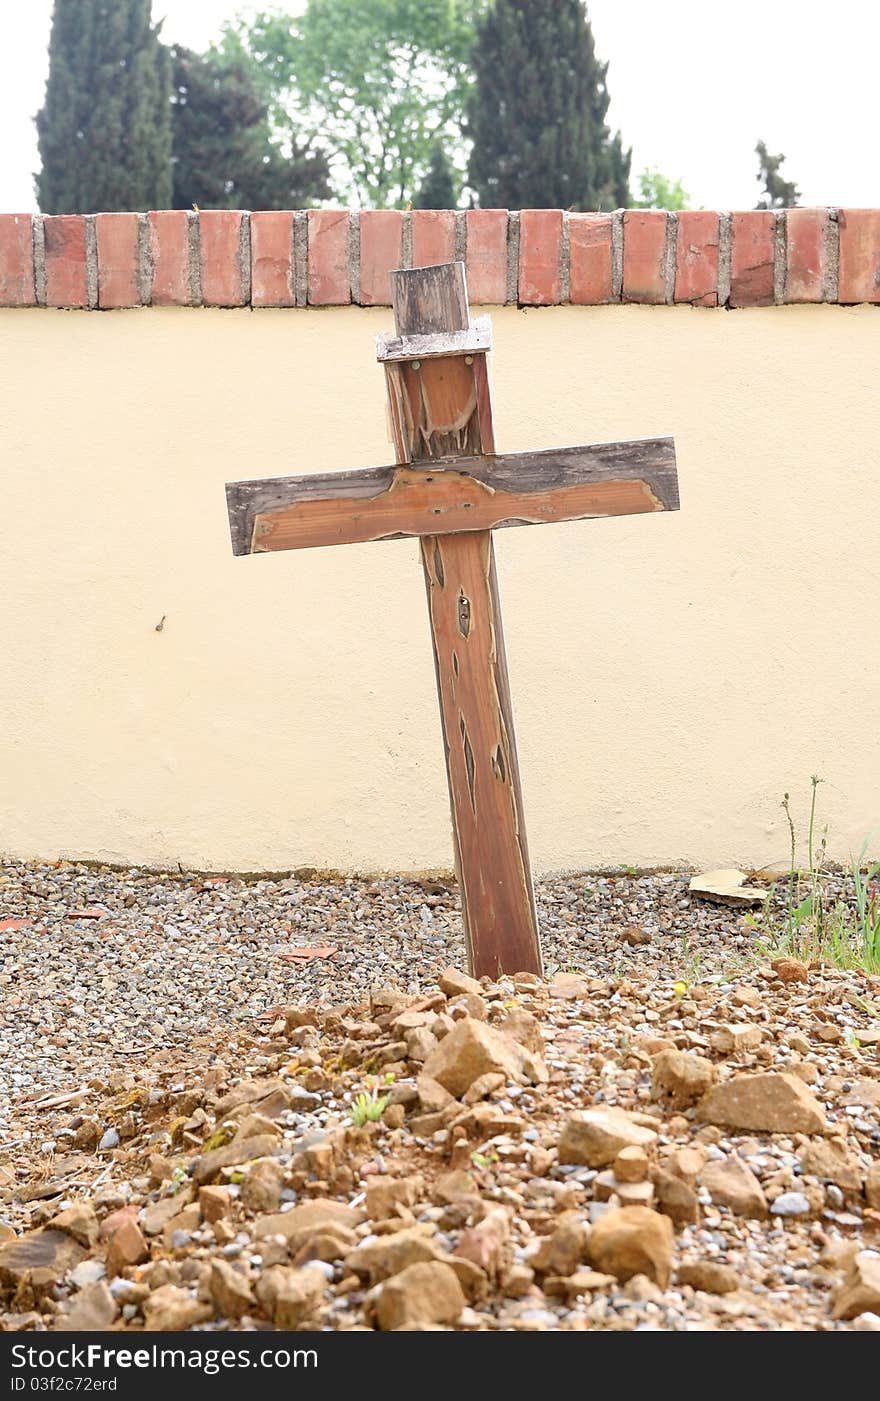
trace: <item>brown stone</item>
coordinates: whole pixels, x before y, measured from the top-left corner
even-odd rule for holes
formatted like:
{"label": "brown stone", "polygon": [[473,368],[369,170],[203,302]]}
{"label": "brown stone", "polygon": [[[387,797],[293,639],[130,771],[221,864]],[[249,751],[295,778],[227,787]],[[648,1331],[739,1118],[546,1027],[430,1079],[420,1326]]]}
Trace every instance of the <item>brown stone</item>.
{"label": "brown stone", "polygon": [[113,1278],[124,1270],[141,1263],[149,1258],[149,1250],[143,1234],[136,1221],[130,1218],[121,1224],[110,1239],[106,1262],[108,1277]]}
{"label": "brown stone", "polygon": [[100,1280],[88,1285],[76,1293],[65,1309],[56,1316],[53,1325],[53,1330],[73,1331],[103,1331],[111,1327],[119,1312],[119,1308],[104,1280]]}
{"label": "brown stone", "polygon": [[243,1273],[225,1260],[212,1259],[210,1267],[209,1285],[213,1302],[220,1315],[229,1319],[238,1319],[253,1312],[256,1306],[251,1284]]}
{"label": "brown stone", "polygon": [[294,1329],[313,1316],[324,1297],[327,1287],[327,1280],[323,1271],[313,1265],[307,1265],[301,1268],[278,1265],[264,1271],[257,1284],[255,1292],[261,1304],[278,1329]]}
{"label": "brown stone", "polygon": [[145,1331],[184,1331],[213,1317],[213,1305],[201,1301],[182,1287],[172,1284],[166,1284],[152,1291],[144,1302]]}
{"label": "brown stone", "polygon": [[317,1198],[313,1201],[294,1206],[291,1210],[258,1217],[254,1223],[253,1232],[256,1238],[279,1235],[290,1241],[292,1249],[298,1248],[311,1233],[334,1228],[338,1226],[351,1230],[361,1221],[362,1213],[356,1209],[331,1199]]}
{"label": "brown stone", "polygon": [[455,1322],[466,1302],[459,1280],[453,1268],[448,1264],[436,1261],[413,1264],[385,1282],[380,1289],[376,1302],[376,1316],[380,1329],[387,1331],[423,1324],[450,1324]]}
{"label": "brown stone", "polygon": [[373,1220],[382,1220],[399,1214],[398,1207],[410,1208],[415,1205],[423,1190],[423,1179],[417,1175],[404,1178],[383,1177],[371,1177],[367,1184],[365,1206],[368,1217]]}
{"label": "brown stone", "polygon": [[880,1255],[862,1251],[855,1257],[843,1282],[834,1295],[833,1314],[834,1319],[852,1319],[865,1312],[880,1313]]}
{"label": "brown stone", "polygon": [[420,1225],[378,1237],[359,1246],[344,1258],[346,1269],[368,1279],[372,1284],[398,1273],[412,1264],[445,1259],[446,1253]]}
{"label": "brown stone", "polygon": [[277,1137],[273,1134],[260,1134],[234,1141],[226,1145],[208,1152],[195,1160],[192,1176],[194,1183],[198,1186],[208,1183],[218,1176],[222,1169],[241,1165],[255,1159],[271,1155],[278,1146]]}
{"label": "brown stone", "polygon": [[738,1289],[740,1281],[736,1272],[732,1267],[712,1261],[698,1261],[678,1266],[677,1278],[679,1285],[686,1285],[703,1292],[721,1295],[734,1292]]}
{"label": "brown stone", "polygon": [[633,1183],[643,1181],[647,1176],[649,1164],[648,1156],[642,1147],[635,1145],[630,1145],[621,1149],[614,1161],[614,1174],[619,1181]]}
{"label": "brown stone", "polygon": [[425,1063],[424,1072],[458,1098],[481,1076],[491,1072],[502,1073],[508,1081],[537,1084],[546,1080],[547,1072],[542,1060],[510,1037],[471,1017],[464,1017],[440,1043]]}
{"label": "brown stone", "polygon": [[764,1040],[764,1031],[760,1026],[748,1023],[732,1023],[720,1027],[709,1035],[709,1042],[713,1050],[722,1055],[739,1054],[756,1048]]}
{"label": "brown stone", "polygon": [[586,1255],[588,1232],[584,1223],[574,1211],[563,1213],[552,1233],[541,1240],[536,1251],[529,1256],[528,1263],[537,1274],[547,1274],[555,1276],[567,1276],[573,1273]]}
{"label": "brown stone", "polygon": [[717,1069],[711,1061],[698,1055],[677,1050],[664,1050],[653,1059],[652,1080],[652,1097],[663,1101],[672,1109],[683,1109],[695,1104],[709,1089],[717,1079]]}
{"label": "brown stone", "polygon": [[880,1159],[871,1164],[866,1175],[864,1187],[865,1195],[868,1205],[873,1209],[880,1209]]}
{"label": "brown stone", "polygon": [[695,1224],[700,1221],[700,1209],[698,1196],[692,1184],[682,1178],[662,1169],[657,1169],[653,1176],[656,1208],[678,1225]]}
{"label": "brown stone", "polygon": [[450,966],[440,976],[438,980],[440,988],[450,999],[467,993],[471,993],[482,996],[483,987],[476,979]]}
{"label": "brown stone", "polygon": [[276,1212],[280,1205],[285,1176],[284,1169],[276,1159],[267,1157],[258,1159],[251,1163],[243,1177],[240,1190],[240,1200],[247,1209],[256,1212]]}
{"label": "brown stone", "polygon": [[767,1214],[767,1201],[759,1180],[743,1161],[734,1155],[722,1161],[714,1161],[707,1164],[701,1174],[702,1185],[708,1190],[714,1204],[728,1207],[735,1215],[762,1220]]}
{"label": "brown stone", "polygon": [[216,1186],[204,1186],[199,1189],[198,1200],[203,1220],[208,1223],[212,1224],[228,1215],[231,1205],[231,1197],[227,1188]]}
{"label": "brown stone", "polygon": [[813,1134],[822,1132],[827,1127],[824,1110],[801,1079],[788,1073],[765,1073],[738,1075],[713,1087],[697,1105],[697,1116],[705,1122],[760,1132]]}
{"label": "brown stone", "polygon": [[24,1284],[28,1285],[37,1299],[84,1258],[86,1252],[74,1238],[63,1231],[44,1229],[28,1233],[0,1246],[0,1291],[14,1291]]}
{"label": "brown stone", "polygon": [[97,1243],[99,1236],[99,1223],[93,1207],[88,1203],[81,1201],[54,1217],[49,1223],[50,1229],[60,1230],[71,1236],[86,1248],[91,1249]]}
{"label": "brown stone", "polygon": [[623,1282],[638,1274],[644,1275],[665,1289],[670,1281],[672,1265],[673,1227],[669,1217],[645,1207],[633,1206],[607,1210],[592,1226],[589,1243],[590,1262],[601,1272],[611,1274]]}
{"label": "brown stone", "polygon": [[836,1184],[846,1195],[856,1196],[862,1191],[863,1171],[858,1163],[839,1139],[825,1139],[819,1138],[809,1142],[800,1154],[800,1163],[804,1174],[816,1177],[824,1182]]}
{"label": "brown stone", "polygon": [[623,1147],[634,1146],[644,1149],[656,1141],[657,1133],[636,1123],[622,1110],[611,1108],[576,1111],[568,1117],[558,1144],[558,1159],[561,1164],[582,1164],[596,1169],[612,1164]]}

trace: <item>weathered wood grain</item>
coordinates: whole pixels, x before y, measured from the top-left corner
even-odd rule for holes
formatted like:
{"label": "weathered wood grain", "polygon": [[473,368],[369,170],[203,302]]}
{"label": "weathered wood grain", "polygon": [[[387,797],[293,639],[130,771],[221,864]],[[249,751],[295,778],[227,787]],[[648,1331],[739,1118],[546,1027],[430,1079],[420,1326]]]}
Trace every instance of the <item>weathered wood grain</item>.
{"label": "weathered wood grain", "polygon": [[[431,459],[431,468],[413,467],[410,472],[392,466],[355,471],[229,483],[227,495],[233,550],[238,554],[436,533],[439,513],[445,533],[677,509],[679,504],[674,444],[670,437],[512,454],[493,454]],[[414,423],[413,401],[397,366],[386,368],[397,458],[412,464],[415,447],[447,441],[453,429]],[[477,396],[468,421],[470,435],[492,432],[487,390],[481,411]]]}
{"label": "weathered wood grain", "polygon": [[488,353],[492,344],[491,318],[487,315],[475,318],[465,330],[459,332],[418,334],[401,336],[381,334],[376,338],[377,358],[380,362],[392,360],[418,359],[422,360],[442,356],[476,353]]}
{"label": "weathered wood grain", "polygon": [[[529,862],[491,532],[471,530],[460,534],[424,535],[420,541],[428,604],[450,798],[454,847],[469,968],[478,976],[541,970],[541,951]],[[466,453],[483,454],[495,447],[486,375],[478,381],[477,362],[485,368],[484,355],[425,362],[416,373],[409,365],[385,365],[398,471],[418,480],[417,490],[456,487],[456,481],[433,471],[433,464],[455,444]],[[398,332],[420,329],[424,320],[419,294],[423,271],[414,269],[406,302],[395,307]],[[464,288],[464,270],[460,264],[448,286],[448,325],[454,320],[457,280]],[[431,299],[437,295],[437,282],[426,280]],[[468,473],[475,458],[467,456],[461,464]],[[389,487],[402,485],[403,477],[395,475]]]}
{"label": "weathered wood grain", "polygon": [[455,333],[466,330],[469,325],[469,309],[467,293],[465,265],[461,260],[448,263],[404,270],[393,270],[390,274],[391,290],[396,332],[400,336]]}

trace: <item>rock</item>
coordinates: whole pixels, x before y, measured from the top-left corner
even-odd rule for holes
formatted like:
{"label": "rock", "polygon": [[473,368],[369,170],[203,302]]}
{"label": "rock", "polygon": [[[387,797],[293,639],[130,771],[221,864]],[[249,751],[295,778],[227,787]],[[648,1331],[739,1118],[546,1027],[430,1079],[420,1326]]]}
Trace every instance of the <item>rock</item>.
{"label": "rock", "polygon": [[880,1159],[871,1164],[867,1172],[864,1185],[865,1196],[869,1207],[880,1210]]}
{"label": "rock", "polygon": [[633,946],[645,945],[651,943],[651,934],[639,925],[632,924],[625,927],[622,933],[621,937],[624,943]]}
{"label": "rock", "polygon": [[84,1260],[68,1273],[67,1280],[79,1290],[106,1277],[106,1267],[102,1260],[91,1258]]}
{"label": "rock", "polygon": [[663,1101],[672,1109],[683,1109],[695,1104],[717,1080],[718,1072],[713,1063],[707,1059],[698,1055],[677,1050],[665,1050],[654,1056],[652,1074],[652,1097]]}
{"label": "rock", "polygon": [[738,1075],[713,1087],[697,1105],[697,1116],[705,1122],[760,1132],[813,1134],[823,1132],[826,1127],[824,1110],[801,1079],[791,1074],[769,1072]]}
{"label": "rock", "polygon": [[316,1261],[334,1263],[344,1258],[355,1246],[357,1242],[355,1234],[340,1226],[336,1226],[331,1230],[320,1231],[309,1235],[304,1243],[295,1251],[293,1261],[294,1265],[302,1265]]}
{"label": "rock", "polygon": [[256,1296],[278,1329],[296,1329],[314,1314],[324,1298],[328,1283],[326,1275],[319,1265],[310,1264],[300,1268],[276,1265],[263,1272],[256,1287]]}
{"label": "rock", "polygon": [[417,1079],[417,1087],[420,1106],[425,1114],[439,1113],[455,1102],[455,1097],[446,1089],[435,1080],[424,1074],[420,1074]]}
{"label": "rock", "polygon": [[146,1331],[184,1331],[198,1324],[206,1322],[214,1315],[212,1305],[201,1301],[185,1289],[173,1284],[166,1284],[152,1291],[143,1303]]}
{"label": "rock", "polygon": [[231,1205],[231,1196],[227,1188],[218,1186],[204,1186],[199,1189],[198,1201],[201,1212],[202,1218],[207,1224],[212,1224],[228,1215]]}
{"label": "rock", "polygon": [[[707,1160],[707,1151],[700,1142],[677,1147],[664,1158],[663,1167],[674,1176],[691,1185],[695,1183]],[[717,1130],[709,1131],[717,1134]]]}
{"label": "rock", "polygon": [[162,1198],[155,1202],[148,1204],[143,1211],[140,1224],[145,1235],[152,1236],[163,1233],[167,1224],[181,1212],[182,1208],[188,1204],[185,1196],[180,1195]]}
{"label": "rock", "polygon": [[497,1072],[490,1072],[476,1079],[464,1094],[462,1102],[466,1105],[471,1106],[487,1098],[496,1091],[502,1088],[505,1083],[505,1077]]}
{"label": "rock", "polygon": [[[197,1203],[193,1202],[183,1207],[177,1214],[167,1221],[163,1229],[163,1243],[166,1249],[178,1248],[182,1245],[187,1244],[190,1236],[198,1227],[200,1222],[200,1209]],[[179,1240],[183,1236],[187,1240]]]}
{"label": "rock", "polygon": [[772,967],[777,977],[784,983],[789,983],[801,981],[806,982],[809,978],[809,970],[806,964],[797,959],[789,958],[780,958],[772,961]]}
{"label": "rock", "polygon": [[513,1007],[498,1025],[498,1030],[537,1055],[543,1055],[545,1046],[540,1024],[535,1016],[522,1007]]}
{"label": "rock", "polygon": [[774,1200],[770,1208],[771,1215],[789,1218],[809,1215],[811,1211],[811,1203],[803,1193],[792,1191],[782,1193]]}
{"label": "rock", "polygon": [[662,1292],[652,1280],[643,1274],[636,1274],[629,1279],[621,1291],[625,1298],[638,1302],[658,1302],[662,1300]]}
{"label": "rock", "polygon": [[880,1314],[870,1312],[866,1312],[857,1316],[853,1321],[853,1329],[860,1331],[873,1331],[880,1332]]}
{"label": "rock", "polygon": [[489,1210],[482,1220],[475,1226],[462,1231],[454,1252],[456,1256],[477,1265],[487,1276],[495,1277],[500,1270],[504,1248],[510,1233],[510,1223],[507,1211],[499,1206]]}
{"label": "rock", "polygon": [[607,1210],[592,1226],[589,1243],[589,1259],[599,1272],[613,1275],[622,1283],[638,1274],[643,1274],[664,1289],[669,1285],[672,1266],[673,1228],[669,1217],[644,1207],[633,1206]]}
{"label": "rock", "polygon": [[424,1184],[420,1175],[401,1178],[386,1177],[371,1177],[367,1183],[365,1206],[368,1217],[372,1220],[382,1220],[398,1215],[398,1207],[410,1208],[415,1205],[422,1193]]}
{"label": "rock", "polygon": [[219,1174],[223,1168],[239,1166],[254,1159],[270,1156],[278,1146],[276,1135],[261,1134],[235,1141],[210,1151],[195,1159],[192,1175],[194,1183],[198,1186],[208,1183]]}
{"label": "rock", "polygon": [[477,993],[467,993],[453,999],[449,1004],[449,1015],[455,1020],[459,1020],[463,1017],[468,1016],[472,1017],[476,1020],[483,1021],[487,1020],[488,1014],[488,1005],[485,999]]}
{"label": "rock", "polygon": [[760,1026],[748,1023],[733,1023],[719,1027],[709,1035],[710,1047],[720,1055],[740,1054],[756,1048],[764,1040],[764,1031]]}
{"label": "rock", "polygon": [[585,1257],[588,1235],[586,1226],[575,1211],[563,1213],[551,1235],[542,1238],[536,1250],[528,1256],[528,1265],[538,1274],[547,1274],[555,1276],[570,1276]]}
{"label": "rock", "polygon": [[292,1249],[297,1249],[314,1232],[333,1230],[337,1225],[352,1231],[362,1218],[362,1213],[356,1209],[331,1199],[317,1198],[312,1201],[295,1206],[290,1211],[261,1216],[256,1219],[253,1226],[253,1233],[256,1238],[277,1235],[282,1236],[290,1242]]}
{"label": "rock", "polygon": [[587,998],[589,989],[586,978],[582,975],[563,971],[555,974],[548,988],[549,996],[556,1000],[575,1000]]}
{"label": "rock", "polygon": [[114,1127],[110,1127],[104,1133],[97,1145],[98,1151],[108,1151],[119,1146],[120,1142],[120,1136],[118,1132]]}
{"label": "rock", "polygon": [[863,1177],[862,1169],[841,1140],[819,1138],[809,1142],[801,1152],[799,1161],[804,1174],[814,1176],[824,1182],[836,1185],[847,1195],[856,1196],[861,1192]]}
{"label": "rock", "polygon": [[414,1264],[445,1259],[446,1253],[421,1226],[414,1226],[366,1241],[345,1257],[346,1269],[374,1283],[399,1272]]}
{"label": "rock", "polygon": [[759,1180],[742,1160],[732,1155],[721,1161],[710,1162],[704,1168],[701,1175],[701,1181],[716,1205],[728,1207],[735,1215],[762,1220],[767,1214],[767,1201]]}
{"label": "rock", "polygon": [[385,1282],[380,1288],[376,1301],[376,1316],[380,1329],[386,1331],[426,1324],[453,1324],[467,1303],[456,1273],[448,1264],[437,1262],[414,1263]]}
{"label": "rock", "polygon": [[430,1194],[432,1201],[439,1205],[452,1205],[461,1204],[469,1212],[480,1205],[479,1193],[471,1173],[460,1169],[439,1175]]}
{"label": "rock", "polygon": [[107,1275],[112,1279],[126,1269],[144,1262],[149,1258],[149,1249],[144,1236],[137,1222],[129,1218],[121,1224],[110,1239],[106,1260]]}
{"label": "rock", "polygon": [[81,1201],[54,1217],[49,1224],[50,1229],[60,1230],[71,1236],[86,1248],[91,1249],[96,1245],[99,1237],[99,1222],[93,1207],[88,1203]]}
{"label": "rock", "polygon": [[482,996],[483,991],[482,985],[474,978],[451,967],[442,972],[438,981],[440,988],[450,999],[467,993],[471,993]]}
{"label": "rock", "polygon": [[438,1044],[437,1039],[429,1028],[421,1027],[407,1032],[405,1038],[407,1053],[407,1059],[415,1064],[421,1064],[426,1061]]}
{"label": "rock", "polygon": [[221,1316],[228,1319],[239,1319],[255,1310],[256,1304],[250,1283],[244,1274],[235,1268],[228,1261],[216,1259],[211,1260],[209,1282],[211,1296],[216,1308]]}
{"label": "rock", "polygon": [[284,1169],[275,1158],[266,1157],[254,1160],[244,1174],[240,1189],[240,1198],[244,1206],[253,1212],[273,1212],[279,1209],[285,1177]]}
{"label": "rock", "polygon": [[65,1232],[51,1229],[34,1230],[0,1246],[0,1292],[14,1291],[24,1284],[29,1285],[34,1297],[39,1298],[67,1273],[84,1259],[86,1252],[76,1240]]}
{"label": "rock", "polygon": [[677,1270],[677,1280],[680,1285],[686,1285],[703,1292],[721,1295],[734,1292],[739,1288],[740,1281],[736,1271],[732,1267],[712,1261],[697,1261],[680,1265]]}
{"label": "rock", "polygon": [[547,1072],[542,1060],[510,1037],[481,1021],[466,1017],[459,1020],[453,1031],[443,1038],[424,1065],[424,1073],[438,1082],[458,1099],[478,1078],[488,1073],[500,1073],[508,1080],[537,1084],[546,1080]]}
{"label": "rock", "polygon": [[544,1293],[550,1296],[563,1296],[571,1300],[584,1294],[606,1289],[617,1284],[615,1276],[588,1269],[578,1270],[567,1276],[548,1276],[543,1282]]}
{"label": "rock", "polygon": [[563,1164],[579,1164],[600,1169],[611,1164],[623,1148],[632,1146],[644,1149],[656,1141],[656,1133],[636,1123],[622,1110],[611,1108],[576,1111],[567,1119],[558,1143],[558,1161]]}
{"label": "rock", "polygon": [[619,1205],[630,1205],[653,1206],[655,1191],[652,1181],[625,1182],[618,1179],[612,1170],[606,1170],[598,1173],[593,1183],[593,1198],[598,1201],[608,1201],[613,1197],[617,1197]]}
{"label": "rock", "polygon": [[613,1165],[615,1177],[622,1182],[634,1183],[644,1181],[647,1175],[649,1164],[648,1156],[642,1147],[635,1145],[630,1145],[620,1150],[615,1159]]}
{"label": "rock", "polygon": [[57,1315],[53,1323],[53,1330],[74,1331],[102,1331],[108,1329],[118,1316],[119,1306],[104,1281],[99,1281],[88,1285],[74,1296],[65,1310]]}
{"label": "rock", "polygon": [[845,1279],[834,1295],[833,1314],[834,1319],[853,1319],[864,1313],[880,1311],[880,1255],[861,1250],[856,1256]]}
{"label": "rock", "polygon": [[693,877],[689,883],[689,889],[693,894],[713,902],[727,905],[737,908],[745,908],[764,903],[768,893],[763,888],[745,885],[747,874],[733,867],[712,871]]}
{"label": "rock", "polygon": [[678,1225],[697,1224],[700,1219],[700,1209],[699,1200],[693,1185],[672,1173],[658,1168],[653,1175],[656,1208]]}

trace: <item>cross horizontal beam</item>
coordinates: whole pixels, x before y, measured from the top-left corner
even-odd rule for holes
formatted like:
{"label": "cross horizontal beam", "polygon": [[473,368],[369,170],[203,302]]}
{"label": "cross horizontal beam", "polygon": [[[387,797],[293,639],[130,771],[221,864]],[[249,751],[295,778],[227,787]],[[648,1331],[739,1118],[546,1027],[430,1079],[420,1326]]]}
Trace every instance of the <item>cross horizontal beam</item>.
{"label": "cross horizontal beam", "polygon": [[237,555],[390,539],[486,530],[510,526],[676,510],[679,506],[674,441],[668,437],[512,454],[482,454],[433,460],[424,466],[392,466],[344,472],[228,483],[226,488],[233,552]]}

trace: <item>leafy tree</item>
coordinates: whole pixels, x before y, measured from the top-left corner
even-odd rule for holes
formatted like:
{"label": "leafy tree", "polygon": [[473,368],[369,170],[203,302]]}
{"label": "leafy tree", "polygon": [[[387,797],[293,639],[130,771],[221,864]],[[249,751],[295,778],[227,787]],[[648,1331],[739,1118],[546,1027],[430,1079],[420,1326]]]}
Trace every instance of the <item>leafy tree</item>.
{"label": "leafy tree", "polygon": [[39,208],[49,214],[166,208],[171,198],[171,162],[170,57],[159,39],[159,26],[151,24],[151,0],[55,0],[49,48],[49,73],[43,106],[36,119],[42,168],[36,179]]}
{"label": "leafy tree", "polygon": [[770,155],[764,141],[758,141],[755,151],[759,159],[759,171],[757,180],[766,196],[756,205],[757,209],[777,209],[790,207],[796,205],[800,198],[800,192],[795,183],[784,179],[779,170],[786,159],[783,154]]}
{"label": "leafy tree", "polygon": [[455,147],[472,78],[470,63],[477,17],[485,10],[488,0],[308,0],[302,16],[261,12],[226,27],[219,51],[228,58],[246,54],[268,99],[274,130],[289,136],[301,129],[327,149],[335,193],[341,200],[376,206],[405,206],[428,172],[436,141]]}
{"label": "leafy tree", "polygon": [[474,55],[475,81],[469,104],[468,131],[474,143],[470,161],[470,181],[483,205],[588,209],[610,208],[627,204],[630,153],[623,150],[620,135],[611,138],[605,121],[609,100],[606,84],[607,65],[597,60],[591,28],[582,0],[496,0],[480,24]]}
{"label": "leafy tree", "polygon": [[414,208],[435,210],[455,208],[458,198],[458,192],[455,172],[451,162],[443,147],[438,142],[434,148],[427,174],[413,201]]}
{"label": "leafy tree", "polygon": [[266,209],[299,207],[329,196],[327,161],[321,153],[303,152],[293,145],[288,156],[270,142],[267,103],[256,87],[251,68],[243,59],[221,62],[214,56],[201,56],[181,46],[173,47],[173,208],[189,207]]}
{"label": "leafy tree", "polygon": [[639,197],[635,202],[635,208],[652,208],[668,210],[687,210],[690,206],[690,195],[684,188],[681,179],[673,181],[664,175],[657,168],[647,168],[638,175]]}

